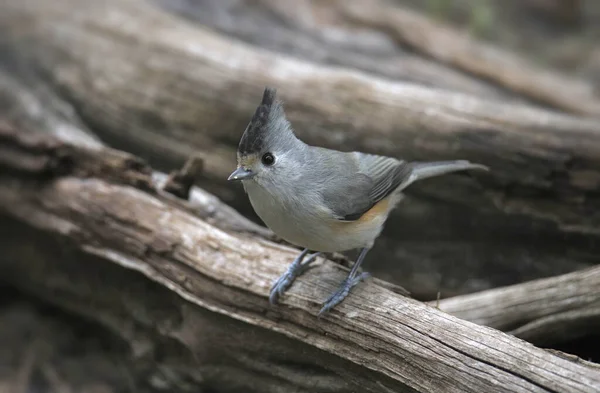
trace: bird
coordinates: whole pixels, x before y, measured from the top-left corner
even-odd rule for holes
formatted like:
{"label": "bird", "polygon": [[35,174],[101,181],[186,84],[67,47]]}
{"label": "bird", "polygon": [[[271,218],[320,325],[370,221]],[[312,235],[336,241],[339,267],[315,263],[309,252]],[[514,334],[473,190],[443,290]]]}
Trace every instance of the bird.
{"label": "bird", "polygon": [[297,137],[285,114],[282,101],[276,97],[277,89],[265,86],[261,100],[242,135],[237,148],[237,167],[228,178],[229,181],[240,181],[256,214],[279,237],[303,250],[272,285],[269,296],[270,303],[274,306],[296,279],[302,275],[316,258],[325,253],[361,250],[347,277],[322,305],[319,316],[328,312],[344,300],[358,283],[370,276],[367,272],[359,273],[359,268],[381,232],[390,213],[402,199],[403,191],[414,182],[454,172],[470,170],[490,170],[487,166],[462,160],[427,162],[407,161],[391,157],[354,151],[344,152],[307,144]]}

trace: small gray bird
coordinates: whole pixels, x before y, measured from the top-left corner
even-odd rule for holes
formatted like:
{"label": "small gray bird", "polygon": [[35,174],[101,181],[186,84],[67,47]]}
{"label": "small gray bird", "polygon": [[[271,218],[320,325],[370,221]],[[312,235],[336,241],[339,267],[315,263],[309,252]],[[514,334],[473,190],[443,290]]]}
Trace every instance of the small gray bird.
{"label": "small gray bird", "polygon": [[[337,290],[325,302],[319,314],[325,313],[341,302],[355,285],[369,275],[366,273],[358,274],[359,267],[381,231],[391,211],[402,198],[401,191],[416,181],[453,172],[475,169],[488,170],[485,166],[463,160],[422,163],[402,161],[394,158],[358,152],[342,152],[309,145],[296,138],[273,88],[266,87],[264,91],[262,101],[240,139],[237,154],[238,167],[227,180],[241,180],[245,190],[256,213],[273,232],[290,243],[305,248],[287,270],[273,285],[270,292],[270,303],[275,304],[278,299],[321,253],[362,249],[348,276]],[[310,250],[316,252],[307,257]]]}

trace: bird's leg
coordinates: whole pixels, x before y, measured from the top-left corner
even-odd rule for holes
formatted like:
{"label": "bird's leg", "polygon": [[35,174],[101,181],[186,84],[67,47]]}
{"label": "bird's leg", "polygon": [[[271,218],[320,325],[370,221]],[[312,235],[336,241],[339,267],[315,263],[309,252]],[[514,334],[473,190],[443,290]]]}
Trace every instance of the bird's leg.
{"label": "bird's leg", "polygon": [[370,276],[370,274],[366,272],[359,274],[358,273],[359,268],[370,248],[363,248],[360,253],[347,278],[342,283],[338,290],[331,295],[324,304],[319,313],[319,316],[327,312],[345,299],[349,293],[351,289],[361,281]]}
{"label": "bird's leg", "polygon": [[269,300],[271,304],[276,304],[280,296],[289,288],[296,278],[303,274],[314,260],[321,255],[321,252],[317,252],[311,255],[305,260],[304,259],[310,250],[304,249],[292,263],[288,268],[286,272],[275,281],[271,288]]}

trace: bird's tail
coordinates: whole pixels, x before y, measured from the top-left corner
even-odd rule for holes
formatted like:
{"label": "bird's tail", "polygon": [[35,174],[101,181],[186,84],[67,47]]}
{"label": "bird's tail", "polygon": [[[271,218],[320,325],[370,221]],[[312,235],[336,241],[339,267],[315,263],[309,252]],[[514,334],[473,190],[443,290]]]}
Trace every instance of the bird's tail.
{"label": "bird's tail", "polygon": [[465,160],[457,160],[455,161],[445,161],[431,162],[417,163],[419,162],[412,163],[413,169],[408,183],[412,183],[416,181],[455,172],[474,169],[481,170],[490,170],[487,166],[470,162]]}

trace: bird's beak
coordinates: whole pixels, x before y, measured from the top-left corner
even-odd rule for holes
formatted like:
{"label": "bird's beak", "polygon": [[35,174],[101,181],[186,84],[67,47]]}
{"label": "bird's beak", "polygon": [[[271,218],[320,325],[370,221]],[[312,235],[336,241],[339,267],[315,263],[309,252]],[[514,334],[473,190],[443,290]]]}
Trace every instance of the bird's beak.
{"label": "bird's beak", "polygon": [[238,167],[236,170],[231,173],[231,174],[228,178],[229,181],[236,180],[236,181],[241,180],[246,180],[251,178],[255,176],[256,173],[250,170],[246,169],[242,167]]}

